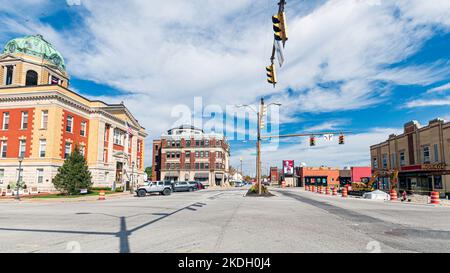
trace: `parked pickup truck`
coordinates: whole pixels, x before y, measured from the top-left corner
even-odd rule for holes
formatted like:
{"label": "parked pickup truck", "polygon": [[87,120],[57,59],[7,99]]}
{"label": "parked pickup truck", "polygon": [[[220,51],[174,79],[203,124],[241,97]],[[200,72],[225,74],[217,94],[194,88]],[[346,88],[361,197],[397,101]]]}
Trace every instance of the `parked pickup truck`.
{"label": "parked pickup truck", "polygon": [[148,182],[143,186],[139,187],[136,191],[137,196],[140,197],[145,197],[147,194],[158,193],[162,195],[170,195],[172,192],[172,183],[169,181],[157,181],[155,182]]}

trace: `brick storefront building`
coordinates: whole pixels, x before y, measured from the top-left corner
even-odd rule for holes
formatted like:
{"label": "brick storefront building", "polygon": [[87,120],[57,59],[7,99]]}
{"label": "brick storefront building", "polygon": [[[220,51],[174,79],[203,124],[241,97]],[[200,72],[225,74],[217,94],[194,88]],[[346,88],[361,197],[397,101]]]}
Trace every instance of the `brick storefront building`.
{"label": "brick storefront building", "polygon": [[[420,194],[429,195],[431,191],[437,191],[443,196],[450,193],[450,123],[440,119],[436,119],[429,122],[427,126],[422,126],[416,121],[407,122],[404,126],[404,132],[399,135],[390,135],[387,141],[371,146],[371,159],[373,172],[379,173],[378,183],[380,188],[387,190],[395,186],[397,189]],[[398,180],[398,184],[391,180],[393,171],[399,171]]]}
{"label": "brick storefront building", "polygon": [[54,191],[52,180],[68,155],[78,146],[86,158],[95,186],[106,186],[119,185],[123,180],[133,180],[137,182],[144,178],[144,140],[147,134],[130,112],[123,104],[108,104],[101,101],[90,100],[69,89],[69,79],[63,57],[39,34],[9,41],[0,57],[0,188],[5,189],[9,184],[18,180],[18,157],[24,157],[23,168],[20,176],[27,186],[36,188],[40,191]]}
{"label": "brick storefront building", "polygon": [[311,185],[320,186],[328,186],[332,187],[335,186],[339,186],[339,169],[330,167],[299,167],[297,174],[299,181],[299,186],[307,186]]}
{"label": "brick storefront building", "polygon": [[185,181],[199,181],[208,186],[223,186],[227,184],[229,180],[229,158],[230,154],[229,145],[223,135],[211,133],[206,133],[202,130],[191,126],[181,126],[176,128],[171,129],[159,139],[153,141],[153,171],[154,169],[152,180]]}

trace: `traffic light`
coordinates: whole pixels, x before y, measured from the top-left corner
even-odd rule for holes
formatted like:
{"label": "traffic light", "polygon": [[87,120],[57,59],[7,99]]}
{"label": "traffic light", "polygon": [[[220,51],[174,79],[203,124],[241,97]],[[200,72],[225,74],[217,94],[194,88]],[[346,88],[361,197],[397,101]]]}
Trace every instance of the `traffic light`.
{"label": "traffic light", "polygon": [[273,29],[275,32],[275,40],[282,41],[283,41],[283,46],[288,39],[287,30],[286,17],[284,12],[282,12],[277,14],[272,17],[273,25]]}
{"label": "traffic light", "polygon": [[316,146],[316,137],[315,136],[311,136],[310,139],[310,145],[311,147]]}
{"label": "traffic light", "polygon": [[344,135],[340,135],[339,138],[339,145],[344,145],[345,143],[345,136]]}
{"label": "traffic light", "polygon": [[267,79],[269,83],[273,84],[275,86],[277,82],[276,72],[275,65],[273,64],[267,67],[266,66],[267,75],[268,79]]}

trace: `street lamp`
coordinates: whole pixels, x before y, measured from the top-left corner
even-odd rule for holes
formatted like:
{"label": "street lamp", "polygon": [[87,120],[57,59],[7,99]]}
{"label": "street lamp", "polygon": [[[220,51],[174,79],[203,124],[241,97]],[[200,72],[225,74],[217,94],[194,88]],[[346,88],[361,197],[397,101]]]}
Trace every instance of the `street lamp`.
{"label": "street lamp", "polygon": [[264,115],[265,110],[264,112],[265,107],[269,108],[268,107],[273,105],[276,106],[281,106],[281,104],[279,103],[271,103],[267,105],[264,104],[264,100],[262,97],[260,103],[259,111],[254,108],[253,106],[249,105],[239,105],[235,106],[238,108],[242,108],[246,107],[249,108],[257,114],[257,153],[256,172],[258,188],[258,194],[261,195],[262,193],[261,172],[261,138],[262,140],[261,133],[262,122]]}
{"label": "street lamp", "polygon": [[22,163],[24,159],[24,156],[21,154],[18,159],[19,160],[19,164],[18,177],[16,187],[16,200],[20,201],[20,197],[19,192],[20,188],[21,176],[22,167]]}

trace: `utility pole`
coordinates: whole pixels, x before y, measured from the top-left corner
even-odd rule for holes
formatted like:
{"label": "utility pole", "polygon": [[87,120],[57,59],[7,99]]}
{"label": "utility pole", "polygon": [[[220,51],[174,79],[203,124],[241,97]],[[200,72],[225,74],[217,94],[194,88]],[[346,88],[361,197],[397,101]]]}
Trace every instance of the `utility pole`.
{"label": "utility pole", "polygon": [[257,114],[257,157],[256,170],[258,189],[258,194],[261,195],[262,193],[261,174],[260,164],[261,162],[261,149],[260,151],[261,145],[261,121],[262,117],[261,116],[262,110],[264,106],[264,100],[262,97],[259,110]]}

